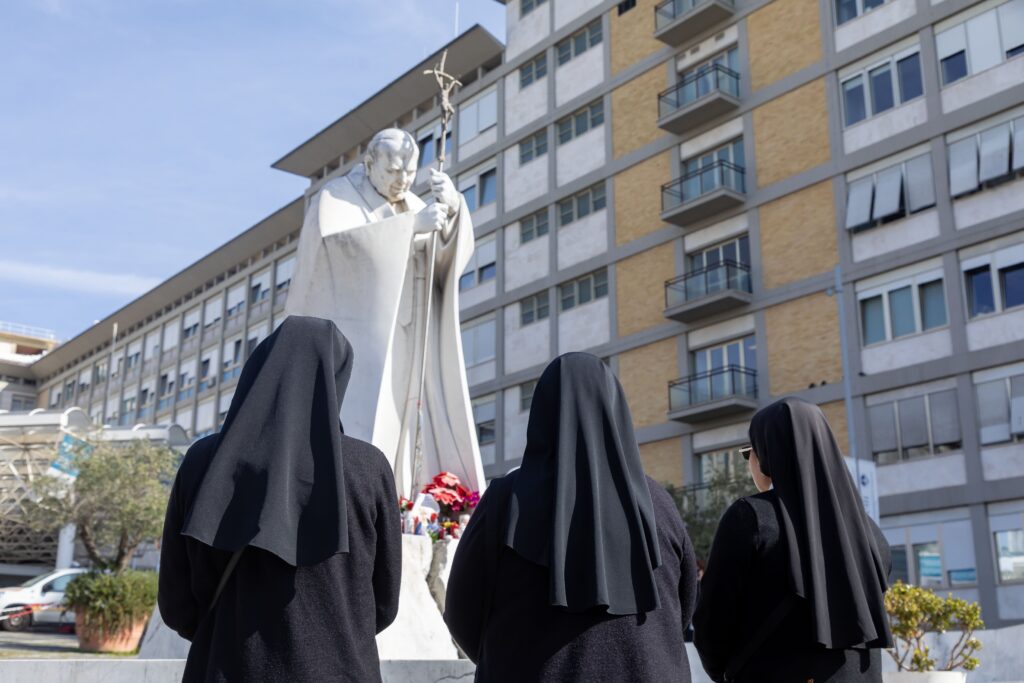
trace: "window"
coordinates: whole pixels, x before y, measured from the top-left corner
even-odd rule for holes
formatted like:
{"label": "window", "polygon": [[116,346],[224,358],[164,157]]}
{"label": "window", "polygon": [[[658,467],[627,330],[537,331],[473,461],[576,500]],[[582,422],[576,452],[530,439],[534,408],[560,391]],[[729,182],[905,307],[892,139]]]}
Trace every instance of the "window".
{"label": "window", "polygon": [[990,254],[965,260],[963,264],[968,313],[971,318],[989,314],[998,313],[1024,305],[1024,245],[1015,245]]}
{"label": "window", "polygon": [[474,287],[496,277],[496,240],[494,235],[490,235],[478,241],[465,271],[459,281],[459,290],[463,291]]}
{"label": "window", "polygon": [[684,174],[675,185],[673,192],[678,194],[677,199],[681,204],[723,187],[731,188],[739,192],[745,192],[744,177],[745,157],[742,138],[738,138],[722,146],[683,161]]}
{"label": "window", "polygon": [[101,361],[95,366],[93,378],[96,385],[106,381],[108,372],[108,366],[106,361]]}
{"label": "window", "polygon": [[520,220],[520,244],[525,243],[549,233],[549,223],[548,210],[545,208]]}
{"label": "window", "polygon": [[520,84],[520,89],[523,89],[545,77],[547,73],[547,68],[546,53],[542,53],[530,61],[522,65],[519,70]]}
{"label": "window", "polygon": [[607,270],[603,268],[576,279],[559,285],[560,311],[566,311],[578,306],[600,298],[606,297],[608,293]]}
{"label": "window", "polygon": [[867,409],[873,456],[879,464],[888,464],[902,460],[939,454],[960,449],[962,445],[958,414],[956,389],[950,389],[907,398],[869,405]]}
{"label": "window", "polygon": [[688,255],[688,271],[683,285],[687,302],[727,288],[737,288],[743,291],[751,291],[749,268],[750,262],[749,239],[746,234]]}
{"label": "window", "polygon": [[[423,168],[431,166],[440,156],[441,151],[440,132],[439,125],[433,132],[421,137],[418,142],[420,152],[419,156],[418,167]],[[444,151],[446,159],[451,157],[451,131],[447,131],[445,138],[445,147]]]}
{"label": "window", "polygon": [[548,318],[549,312],[549,294],[546,290],[535,295],[525,298],[519,302],[520,308],[520,326],[525,326],[538,321]]}
{"label": "window", "polygon": [[935,34],[936,48],[940,66],[940,73],[943,85],[948,85],[966,77],[983,71],[1024,53],[1024,0],[1012,0]]}
{"label": "window", "polygon": [[738,80],[738,49],[734,47],[717,55],[706,61],[679,73],[674,98],[671,102],[676,107],[685,106],[717,90],[739,97]]}
{"label": "window", "polygon": [[859,294],[863,345],[867,346],[947,325],[947,316],[942,278],[931,272],[897,284],[888,285],[881,289]]}
{"label": "window", "polygon": [[533,395],[537,384],[536,380],[519,384],[519,412],[526,412],[530,410],[532,402]]}
{"label": "window", "polygon": [[558,207],[559,227],[564,226],[597,211],[603,210],[606,206],[606,200],[605,187],[603,183],[599,183],[559,202]]}
{"label": "window", "polygon": [[980,428],[980,440],[983,445],[1020,440],[1024,435],[1024,373],[979,383],[975,386]]}
{"label": "window", "polygon": [[707,484],[722,480],[735,480],[746,476],[747,465],[740,452],[740,446],[698,454],[698,483]]}
{"label": "window", "polygon": [[1001,183],[1024,169],[1024,116],[998,125],[948,144],[951,195],[955,197],[976,191],[983,186]]}
{"label": "window", "polygon": [[[244,285],[233,288],[227,293],[227,309],[226,313],[229,318],[241,313],[245,306],[246,301]],[[148,352],[146,357],[149,357]]]}
{"label": "window", "polygon": [[688,384],[687,405],[696,405],[718,399],[737,395],[756,396],[756,341],[753,334],[743,338],[695,350],[691,354],[691,376]]}
{"label": "window", "polygon": [[884,533],[891,547],[893,563],[891,578],[929,588],[953,588],[977,585],[977,577],[972,528],[970,519],[963,519],[935,522],[933,516],[927,513],[913,516],[919,518],[921,522],[902,528],[885,528]]}
{"label": "window", "polygon": [[556,46],[558,57],[558,64],[560,67],[589,49],[596,46],[602,42],[602,28],[601,19],[597,19],[586,27],[562,41]]}
{"label": "window", "polygon": [[493,316],[488,316],[481,319],[477,319],[463,324],[461,334],[465,361],[467,368],[495,359],[496,322]]}
{"label": "window", "polygon": [[1024,528],[1007,529],[993,533],[996,555],[997,569],[1000,583],[1019,582],[1024,580]]}
{"label": "window", "polygon": [[492,89],[468,103],[461,106],[459,110],[459,117],[458,122],[460,143],[464,143],[496,125],[497,121],[497,89]]}
{"label": "window", "polygon": [[837,25],[841,25],[871,10],[884,4],[884,0],[835,0],[835,8]]}
{"label": "window", "polygon": [[619,2],[617,10],[620,16],[626,12],[632,9],[636,6],[636,0],[624,0]]}
{"label": "window", "polygon": [[520,9],[520,16],[524,17],[534,10],[547,2],[547,0],[521,0]]}
{"label": "window", "polygon": [[480,197],[479,206],[482,207],[490,204],[496,201],[497,188],[496,169],[492,169],[481,174],[480,179]]}
{"label": "window", "polygon": [[472,409],[477,431],[478,442],[481,447],[495,443],[496,438],[495,420],[496,414],[496,401],[493,394],[472,400]]}
{"label": "window", "polygon": [[23,411],[32,411],[35,407],[35,400],[30,396],[25,396],[13,395],[11,401],[11,405],[10,409],[12,412]]}
{"label": "window", "polygon": [[881,62],[843,79],[841,88],[843,101],[844,125],[850,126],[923,95],[923,85],[919,49],[916,45],[911,49],[886,58]]}
{"label": "window", "polygon": [[547,130],[542,130],[528,137],[519,143],[519,162],[521,166],[535,159],[545,155],[548,147],[547,142]]}
{"label": "window", "polygon": [[852,230],[861,230],[896,220],[931,207],[935,205],[935,195],[930,152],[901,162],[849,182],[847,193],[846,228]]}
{"label": "window", "polygon": [[560,120],[557,124],[559,145],[564,144],[594,128],[604,123],[603,101],[598,100]]}
{"label": "window", "polygon": [[295,255],[278,260],[276,265],[275,282],[275,287],[276,291],[281,292],[289,288],[293,274],[295,263]]}

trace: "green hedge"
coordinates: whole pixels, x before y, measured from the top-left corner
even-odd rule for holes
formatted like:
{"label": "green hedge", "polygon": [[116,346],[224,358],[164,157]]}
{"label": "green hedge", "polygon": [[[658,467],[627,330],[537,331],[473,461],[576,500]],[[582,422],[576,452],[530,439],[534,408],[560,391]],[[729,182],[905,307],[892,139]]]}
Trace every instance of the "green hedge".
{"label": "green hedge", "polygon": [[94,571],[80,575],[71,581],[65,592],[64,603],[66,607],[80,615],[86,628],[98,628],[109,634],[116,633],[128,628],[141,619],[148,618],[156,605],[158,581],[157,572],[126,570],[119,573],[98,572]]}

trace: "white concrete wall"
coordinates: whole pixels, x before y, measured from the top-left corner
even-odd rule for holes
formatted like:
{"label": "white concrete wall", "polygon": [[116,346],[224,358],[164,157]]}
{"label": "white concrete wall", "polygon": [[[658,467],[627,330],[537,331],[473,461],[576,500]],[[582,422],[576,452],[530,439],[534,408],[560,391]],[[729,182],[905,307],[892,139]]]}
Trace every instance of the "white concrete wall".
{"label": "white concrete wall", "polygon": [[1024,210],[1024,177],[953,201],[953,207],[955,224],[958,229],[963,229],[1018,211]]}
{"label": "white concrete wall", "polygon": [[505,55],[506,61],[510,61],[539,42],[549,34],[551,29],[550,8],[547,4],[537,8],[524,17],[520,17],[520,1],[513,0],[506,3],[506,42]]}
{"label": "white concrete wall", "polygon": [[517,461],[522,457],[526,444],[526,437],[529,415],[529,409],[520,412],[519,407],[520,390],[518,386],[504,390],[504,413],[503,417],[504,447],[504,459]]}
{"label": "white concrete wall", "polygon": [[603,166],[606,162],[605,145],[605,125],[601,125],[588,131],[564,144],[559,145],[555,142],[556,164],[556,186],[562,186]]}
{"label": "white concrete wall", "polygon": [[496,293],[496,277],[469,289],[459,292],[459,298],[460,310],[474,306],[495,297]]}
{"label": "white concrete wall", "polygon": [[862,261],[938,237],[940,229],[937,210],[932,209],[915,214],[898,221],[882,225],[853,234],[851,241],[854,261]]}
{"label": "white concrete wall", "polygon": [[531,240],[525,244],[520,244],[520,233],[519,224],[517,223],[506,227],[504,231],[505,247],[505,290],[509,291],[516,288],[546,276],[549,271],[549,244],[550,234]]}
{"label": "white concrete wall", "polygon": [[[559,355],[572,351],[584,350],[609,342],[610,335],[609,297],[599,299],[558,314],[559,344]],[[552,302],[553,307],[557,302]]]}
{"label": "white concrete wall", "polygon": [[607,251],[608,245],[607,210],[603,209],[557,229],[557,269],[563,269],[598,255]]}
{"label": "white concrete wall", "polygon": [[945,114],[982,100],[1024,82],[1024,60],[1018,59],[1011,59],[999,65],[963,79],[943,88],[942,93],[942,106]]}
{"label": "white concrete wall", "polygon": [[556,81],[556,106],[560,106],[579,96],[602,83],[605,77],[604,58],[604,41],[562,65],[557,65],[557,57],[550,67],[554,69]]}
{"label": "white concrete wall", "polygon": [[899,134],[927,122],[927,108],[925,98],[918,98],[908,103],[897,107],[884,113],[867,119],[845,129],[843,133],[844,149],[846,153],[850,153]]}
{"label": "white concrete wall", "polygon": [[878,496],[886,496],[966,484],[966,473],[963,453],[955,453],[929,457],[925,457],[876,467],[876,477]]}
{"label": "white concrete wall", "polygon": [[[548,156],[546,155],[533,159],[521,167],[519,161],[519,148],[517,144],[508,148],[504,153],[504,205],[506,210],[510,210],[541,196],[547,192],[549,187]],[[548,154],[552,153],[549,146]]]}
{"label": "white concrete wall", "polygon": [[996,480],[1024,476],[1024,443],[1010,443],[997,446],[983,448],[981,454],[984,476],[985,480]]}
{"label": "white concrete wall", "polygon": [[554,4],[555,20],[555,29],[560,28],[583,14],[587,11],[601,4],[601,0],[553,0]]}
{"label": "white concrete wall", "polygon": [[967,334],[968,348],[972,351],[1024,340],[1024,310],[1017,308],[1001,313],[983,316],[967,322]]}
{"label": "white concrete wall", "polygon": [[521,90],[519,84],[519,73],[518,69],[514,71],[505,78],[505,106],[504,110],[506,135],[512,134],[527,124],[541,117],[547,112],[548,102],[548,95],[547,78],[551,77],[552,64],[548,64],[548,75]]}
{"label": "white concrete wall", "polygon": [[952,345],[950,332],[948,328],[906,336],[899,339],[861,349],[862,370],[866,374],[873,374],[901,368],[949,356],[952,354]]}
{"label": "white concrete wall", "polygon": [[504,368],[506,373],[513,373],[532,366],[546,363],[550,358],[550,318],[537,321],[524,327],[520,327],[520,303],[516,302],[504,308],[505,327],[504,332]]}
{"label": "white concrete wall", "polygon": [[916,5],[914,0],[891,0],[891,1],[837,27],[835,31],[835,39],[836,51],[840,52],[892,26],[913,16],[916,12]]}

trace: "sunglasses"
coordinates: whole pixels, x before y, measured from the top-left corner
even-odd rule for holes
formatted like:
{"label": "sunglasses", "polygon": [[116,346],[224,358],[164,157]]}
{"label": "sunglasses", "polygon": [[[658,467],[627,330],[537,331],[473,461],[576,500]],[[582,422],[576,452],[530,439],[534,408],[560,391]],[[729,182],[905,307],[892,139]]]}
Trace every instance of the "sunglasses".
{"label": "sunglasses", "polygon": [[749,458],[752,451],[752,447],[748,446],[747,447],[743,447],[739,449],[739,453],[745,461],[749,461]]}

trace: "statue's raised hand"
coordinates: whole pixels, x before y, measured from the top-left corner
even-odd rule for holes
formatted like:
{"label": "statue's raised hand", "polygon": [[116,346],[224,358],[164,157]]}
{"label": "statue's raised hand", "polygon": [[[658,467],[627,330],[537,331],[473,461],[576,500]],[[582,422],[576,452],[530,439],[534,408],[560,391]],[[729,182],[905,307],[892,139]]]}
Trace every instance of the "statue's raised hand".
{"label": "statue's raised hand", "polygon": [[450,177],[445,173],[434,169],[430,169],[430,184],[432,195],[437,203],[445,205],[451,214],[458,210],[461,202],[461,195],[456,189]]}
{"label": "statue's raised hand", "polygon": [[426,206],[415,215],[414,231],[418,233],[427,233],[443,230],[447,223],[449,215],[449,207],[441,203],[433,203]]}

